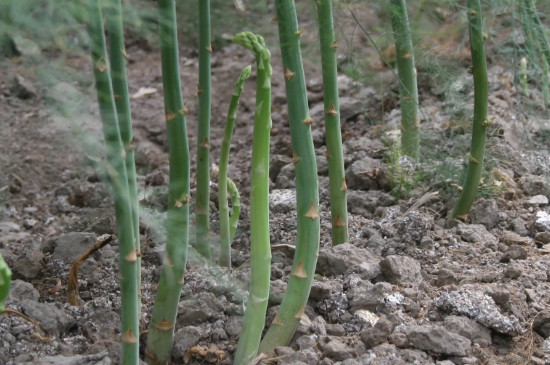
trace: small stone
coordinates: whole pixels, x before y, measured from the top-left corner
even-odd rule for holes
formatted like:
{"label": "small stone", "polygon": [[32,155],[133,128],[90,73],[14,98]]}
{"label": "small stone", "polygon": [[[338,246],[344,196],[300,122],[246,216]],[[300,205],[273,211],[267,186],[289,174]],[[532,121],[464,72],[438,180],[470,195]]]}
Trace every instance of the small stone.
{"label": "small stone", "polygon": [[[456,365],[479,365],[480,363],[479,359],[475,357],[450,357],[451,361]],[[513,364],[516,362],[508,362],[506,359],[505,362],[507,364]]]}
{"label": "small stone", "polygon": [[378,322],[379,318],[377,315],[370,311],[361,309],[359,309],[355,311],[354,316],[365,326],[371,327],[375,325]]}
{"label": "small stone", "polygon": [[395,331],[388,336],[388,341],[392,344],[401,349],[408,347],[410,344],[409,340],[406,334],[402,332],[399,332]]}
{"label": "small stone", "polygon": [[271,179],[275,182],[277,178],[278,175],[283,167],[287,165],[292,165],[292,160],[290,157],[283,155],[273,155],[270,160],[269,173]]}
{"label": "small stone", "polygon": [[512,266],[508,266],[510,267],[507,267],[504,273],[504,276],[511,279],[515,279],[519,278],[522,274],[522,270],[518,267]]}
{"label": "small stone", "polygon": [[546,195],[550,194],[550,187],[545,177],[544,176],[530,175],[525,175],[520,178],[518,184],[527,196]]}
{"label": "small stone", "polygon": [[496,201],[493,199],[484,199],[475,204],[472,208],[470,214],[472,222],[475,223],[484,225],[487,229],[491,229],[495,227],[500,221],[500,210],[497,205]]}
{"label": "small stone", "polygon": [[351,120],[358,116],[360,114],[364,112],[364,108],[361,101],[354,98],[344,96],[339,98],[340,116],[342,121],[346,121]]}
{"label": "small stone", "polygon": [[482,347],[490,346],[492,342],[491,337],[491,331],[486,327],[478,323],[474,320],[461,316],[456,316],[452,315],[444,318],[444,323],[445,327],[451,331],[456,333],[470,340],[474,343],[478,344]]}
{"label": "small stone", "polygon": [[225,330],[227,334],[231,337],[237,337],[242,331],[243,317],[241,316],[230,316],[225,325]]}
{"label": "small stone", "polygon": [[[95,354],[85,355],[71,355],[67,356],[63,355],[49,356],[40,356],[38,363],[40,363],[42,365],[78,365],[82,364],[91,365],[109,365],[113,363],[113,360],[107,356],[109,352],[105,351],[101,351]],[[32,360],[30,361],[17,361],[18,364],[23,365],[32,365],[37,364],[37,360]]]}
{"label": "small stone", "polygon": [[321,300],[317,303],[316,307],[317,311],[330,321],[335,322],[339,320],[346,312],[349,306],[349,301],[346,293],[340,292],[336,292],[329,297]]}
{"label": "small stone", "polygon": [[13,280],[11,284],[9,295],[9,300],[14,300],[12,301],[19,302],[26,299],[38,301],[40,295],[38,291],[34,288],[32,284],[21,280]]}
{"label": "small stone", "polygon": [[48,303],[40,303],[30,299],[26,299],[20,302],[21,312],[40,323],[48,333],[53,335],[58,336],[67,332],[74,321],[70,318],[54,304]]}
{"label": "small stone", "polygon": [[522,219],[518,217],[512,220],[512,230],[522,236],[526,236],[529,232],[528,233],[526,222]]}
{"label": "small stone", "polygon": [[365,328],[360,334],[361,339],[365,345],[369,348],[371,348],[384,342],[388,339],[387,338],[393,330],[394,326],[389,320],[383,318],[378,320],[374,326],[369,328]]}
{"label": "small stone", "polygon": [[535,234],[534,238],[535,242],[538,242],[543,245],[550,244],[550,232],[546,231],[544,232],[539,232]]}
{"label": "small stone", "polygon": [[337,339],[334,339],[322,347],[326,356],[337,361],[342,361],[349,358],[353,357],[355,354],[355,350],[351,347]]}
{"label": "small stone", "polygon": [[85,98],[83,93],[82,93],[75,87],[69,83],[65,82],[58,82],[50,89],[46,96],[61,105],[79,105],[83,100]]}
{"label": "small stone", "polygon": [[366,191],[360,190],[349,190],[347,193],[347,199],[348,209],[351,213],[360,215],[367,218],[371,218],[375,211],[378,206],[378,193],[383,193],[378,190],[370,190]]}
{"label": "small stone", "polygon": [[344,327],[340,324],[336,323],[337,324],[331,324],[327,323],[326,326],[326,330],[327,334],[333,336],[337,336],[341,337],[341,336],[345,335],[345,331]]}
{"label": "small stone", "polygon": [[419,243],[427,232],[431,230],[434,225],[434,221],[433,217],[415,210],[403,217],[398,218],[395,222],[398,236],[405,242]]}
{"label": "small stone", "polygon": [[515,245],[509,248],[504,254],[500,260],[500,262],[506,263],[511,261],[512,260],[524,260],[528,257],[528,252],[526,248],[521,246]]}
{"label": "small stone", "polygon": [[296,340],[296,344],[300,350],[302,350],[315,347],[317,343],[319,338],[317,335],[313,334],[312,335],[308,335],[302,336]]}
{"label": "small stone", "polygon": [[193,346],[197,344],[200,339],[202,334],[200,328],[191,326],[187,326],[178,330],[174,335],[174,342],[173,346],[172,355],[177,359],[183,359],[188,350]]}
{"label": "small stone", "polygon": [[501,236],[501,242],[507,245],[520,245],[524,246],[529,245],[530,241],[532,240],[528,237],[523,237],[520,235],[514,232],[510,231],[503,231],[502,235]]}
{"label": "small stone", "polygon": [[314,125],[311,131],[313,143],[314,143],[315,148],[319,148],[323,146],[325,143],[326,138],[325,137],[325,132],[323,127],[323,129],[317,128],[319,126],[315,125]]}
{"label": "small stone", "polygon": [[343,243],[320,251],[317,266],[317,273],[325,276],[332,275],[340,275],[345,273],[349,270],[353,270],[354,266],[362,265],[360,271],[364,272],[367,271],[365,275],[371,279],[377,276],[380,272],[378,267],[379,263],[379,259],[368,250],[358,247],[348,243]]}
{"label": "small stone", "polygon": [[27,229],[31,229],[39,222],[35,219],[31,218],[28,218],[24,220],[23,226]]}
{"label": "small stone", "polygon": [[[96,241],[96,235],[92,233],[82,232],[71,232],[57,237],[53,258],[63,261],[66,264],[71,264],[80,256],[91,248]],[[101,251],[98,251],[92,255],[95,259],[101,257]]]}
{"label": "small stone", "polygon": [[194,297],[182,300],[178,305],[178,315],[177,320],[178,326],[198,325],[222,314],[223,312],[223,306],[215,296],[214,294],[207,292],[203,292]]}
{"label": "small stone", "polygon": [[[322,156],[318,155],[316,155],[316,163],[319,176],[327,176],[328,174],[328,162],[327,158],[323,155]],[[323,136],[323,145],[325,140],[324,137],[324,133]]]}
{"label": "small stone", "polygon": [[269,297],[269,301],[270,305],[274,305],[279,304],[281,303],[286,290],[287,285],[286,284],[283,280],[277,279],[271,281],[270,286]]}
{"label": "small stone", "polygon": [[545,338],[550,338],[550,311],[546,310],[546,311],[541,312],[536,316],[534,321],[533,324],[533,329],[540,335]]}
{"label": "small stone", "polygon": [[16,49],[19,54],[25,56],[32,56],[39,55],[41,52],[40,46],[35,42],[27,38],[17,35],[12,38]]}
{"label": "small stone", "polygon": [[502,315],[493,298],[480,291],[466,288],[443,294],[437,298],[435,302],[437,307],[443,311],[466,316],[502,334],[514,336],[525,332],[518,320],[514,315],[509,317]]}
{"label": "small stone", "polygon": [[466,356],[471,348],[471,342],[466,338],[450,331],[441,326],[435,325],[415,325],[404,329],[405,334],[415,347],[422,350],[444,355]]}
{"label": "small stone", "polygon": [[353,312],[359,309],[365,309],[374,312],[378,311],[380,306],[385,305],[385,300],[388,294],[392,293],[392,284],[385,282],[380,282],[373,285],[368,282],[365,282],[350,289],[348,293],[349,304],[352,312]]}
{"label": "small stone", "polygon": [[363,157],[363,158],[354,162],[346,171],[346,181],[349,189],[362,190],[375,190],[380,189],[390,191],[391,189],[391,183],[385,168],[380,160],[376,160],[370,157]]}
{"label": "small stone", "polygon": [[544,211],[539,211],[536,213],[535,228],[537,232],[539,232],[550,231],[550,214]]}
{"label": "small stone", "polygon": [[168,177],[166,173],[160,169],[158,169],[146,175],[145,180],[146,185],[149,186],[165,186],[168,181]]}
{"label": "small stone", "polygon": [[497,241],[496,237],[490,233],[484,225],[478,224],[459,224],[457,228],[457,233],[464,241],[474,243],[485,243],[483,244],[492,243],[496,243]]}
{"label": "small stone", "polygon": [[436,279],[434,281],[434,285],[440,287],[447,285],[454,284],[458,281],[454,273],[450,270],[444,268],[439,270],[438,270]]}
{"label": "small stone", "polygon": [[544,206],[548,205],[549,201],[548,197],[544,195],[536,195],[531,197],[525,201],[524,205],[527,209],[529,207]]}
{"label": "small stone", "polygon": [[42,267],[42,260],[44,256],[37,243],[29,243],[23,248],[21,253],[16,260],[12,270],[15,278],[21,278],[27,281],[29,281],[37,278]]}
{"label": "small stone", "polygon": [[315,301],[319,301],[323,299],[328,298],[332,293],[333,289],[333,285],[331,285],[331,283],[327,281],[323,281],[315,280],[312,285],[311,291],[310,294],[310,299]]}
{"label": "small stone", "polygon": [[[359,158],[363,157],[367,155],[376,159],[383,159],[385,155],[385,147],[383,143],[380,139],[371,139],[367,137],[361,137],[357,138],[354,138],[344,141],[344,156],[358,156]],[[350,163],[352,160],[349,160]]]}
{"label": "small stone", "polygon": [[307,348],[302,350],[294,352],[288,356],[282,357],[278,359],[277,364],[280,365],[317,365],[319,358],[319,356],[313,348]]}
{"label": "small stone", "polygon": [[274,350],[276,356],[279,357],[288,357],[295,353],[295,350],[290,347],[278,346],[277,345]]}
{"label": "small stone", "polygon": [[385,258],[384,260],[380,261],[380,271],[389,282],[393,284],[407,287],[416,286],[423,282],[423,279],[421,273],[421,267],[419,262],[412,258],[407,256],[399,256],[393,255]]}
{"label": "small stone", "polygon": [[315,334],[321,337],[323,337],[327,335],[327,331],[326,327],[327,323],[326,322],[322,316],[317,316],[311,321],[310,330]]}
{"label": "small stone", "polygon": [[283,166],[277,176],[276,181],[276,187],[279,189],[291,189],[295,188],[295,167],[293,163]]}
{"label": "small stone", "polygon": [[270,212],[279,213],[288,213],[292,212],[296,210],[296,196],[294,190],[290,189],[273,189],[269,195]]}
{"label": "small stone", "polygon": [[83,332],[87,338],[91,339],[95,342],[100,343],[119,335],[120,331],[120,314],[110,309],[104,309],[100,308],[92,312],[82,325]]}
{"label": "small stone", "polygon": [[37,94],[36,89],[33,84],[26,79],[21,76],[17,74],[13,77],[12,84],[10,88],[10,93],[16,97],[20,99],[29,99],[34,98]]}
{"label": "small stone", "polygon": [[19,225],[13,222],[7,221],[2,221],[4,222],[0,222],[0,232],[4,233],[11,232],[19,232],[21,229]]}

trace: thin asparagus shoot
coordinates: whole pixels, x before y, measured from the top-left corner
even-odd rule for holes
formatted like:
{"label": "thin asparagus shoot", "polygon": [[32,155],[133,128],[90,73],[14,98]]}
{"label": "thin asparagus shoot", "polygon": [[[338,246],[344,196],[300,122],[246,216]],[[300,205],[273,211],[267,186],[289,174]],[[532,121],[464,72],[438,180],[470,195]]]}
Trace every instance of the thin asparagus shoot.
{"label": "thin asparagus shoot", "polygon": [[400,100],[402,117],[401,122],[401,149],[404,154],[414,158],[418,157],[419,149],[419,126],[417,76],[414,61],[414,57],[412,39],[405,0],[390,0],[390,7],[392,25],[395,40],[396,52],[396,60],[400,89]]}
{"label": "thin asparagus shoot", "polygon": [[228,110],[226,123],[221,147],[218,179],[219,201],[220,227],[220,235],[221,247],[219,265],[230,268],[231,266],[231,245],[232,239],[228,203],[228,183],[227,174],[231,141],[233,133],[237,109],[243,88],[246,81],[250,76],[251,70],[251,66],[247,66],[242,71],[236,82]]}
{"label": "thin asparagus shoot", "polygon": [[332,0],[317,0],[317,4],[323,80],[325,122],[327,155],[329,174],[331,217],[332,225],[332,245],[349,242],[346,192],[347,188],[345,177],[341,130],[337,76],[337,45],[334,34],[332,4]]}
{"label": "thin asparagus shoot", "polygon": [[195,212],[196,214],[196,239],[195,248],[206,260],[211,260],[211,252],[209,240],[209,212],[210,190],[210,127],[211,105],[211,57],[212,49],[211,44],[210,13],[210,0],[199,0],[199,83],[198,87],[199,107],[199,115],[197,139],[197,191]]}
{"label": "thin asparagus shoot", "polygon": [[482,19],[481,8],[479,0],[468,0],[467,4],[472,62],[472,66],[474,82],[474,108],[472,140],[466,179],[460,196],[451,214],[451,218],[465,219],[470,210],[478,190],[482,170],[486,138],[487,129],[491,122],[487,120],[488,108],[488,89],[487,68],[484,47],[484,41],[482,29]]}

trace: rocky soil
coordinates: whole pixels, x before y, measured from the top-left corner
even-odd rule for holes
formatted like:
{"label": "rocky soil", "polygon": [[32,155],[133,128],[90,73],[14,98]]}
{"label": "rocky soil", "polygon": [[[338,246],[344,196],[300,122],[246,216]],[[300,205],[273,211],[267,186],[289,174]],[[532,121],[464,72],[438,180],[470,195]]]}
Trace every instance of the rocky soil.
{"label": "rocky soil", "polygon": [[[414,182],[412,188],[400,200],[390,193],[395,184],[395,163],[388,163],[388,133],[398,129],[400,118],[393,74],[382,70],[390,87],[384,93],[340,76],[342,117],[350,218],[350,242],[331,248],[327,166],[322,118],[322,81],[315,69],[308,71],[308,85],[321,189],[321,246],[316,277],[305,313],[292,344],[264,357],[261,363],[302,365],[415,364],[550,364],[550,264],[549,155],[540,138],[550,129],[539,110],[522,108],[522,98],[514,87],[513,73],[496,63],[490,63],[490,114],[496,118],[488,139],[488,173],[468,221],[446,229],[444,222],[456,194],[441,172],[448,165],[459,173],[464,165],[469,137],[450,115],[449,101],[434,85],[421,84],[422,127],[431,155],[416,168],[428,177]],[[118,248],[115,240],[91,256],[82,266],[79,275],[80,305],[67,304],[67,281],[71,264],[103,234],[114,234],[114,207],[98,170],[99,120],[87,59],[66,59],[66,67],[86,75],[82,80],[45,86],[38,80],[39,68],[27,67],[26,54],[4,62],[0,80],[0,156],[0,252],[13,270],[14,280],[7,308],[22,313],[35,322],[7,312],[0,316],[0,364],[119,364],[119,327]],[[241,220],[233,247],[233,271],[205,266],[192,251],[178,313],[173,358],[175,364],[231,364],[241,327],[248,280],[249,238],[248,200],[254,88],[248,84],[240,107],[228,173],[240,189],[243,200]],[[135,46],[128,48],[130,79],[142,213],[143,285],[142,330],[146,330],[154,298],[163,243],[162,220],[166,206],[168,166],[159,53]],[[274,51],[274,79],[271,178],[271,242],[273,250],[272,279],[268,316],[269,324],[285,290],[294,251],[296,228],[293,167],[280,59]],[[213,52],[212,164],[217,162],[227,102],[240,69],[254,60],[233,44]],[[192,50],[183,48],[181,63],[192,155],[195,149],[197,61]],[[218,228],[216,176],[212,176],[212,242],[215,247]],[[466,72],[452,86],[467,99],[472,97],[471,79]],[[468,121],[472,106],[463,106]],[[540,95],[533,93],[534,102],[540,102]]]}

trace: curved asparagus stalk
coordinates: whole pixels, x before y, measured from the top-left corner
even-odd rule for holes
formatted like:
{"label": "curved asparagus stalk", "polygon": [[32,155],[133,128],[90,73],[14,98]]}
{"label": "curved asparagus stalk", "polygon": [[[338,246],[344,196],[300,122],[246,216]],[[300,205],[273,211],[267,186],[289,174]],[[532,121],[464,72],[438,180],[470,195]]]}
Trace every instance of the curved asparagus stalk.
{"label": "curved asparagus stalk", "polygon": [[218,179],[219,201],[220,227],[220,233],[221,249],[219,263],[222,266],[231,268],[231,244],[232,240],[227,195],[228,190],[227,185],[227,173],[229,156],[231,141],[233,133],[237,108],[244,84],[249,77],[251,72],[251,65],[244,68],[236,82],[228,110],[225,129],[221,147]]}
{"label": "curved asparagus stalk", "polygon": [[240,195],[238,190],[234,182],[229,178],[227,178],[227,188],[231,195],[232,203],[232,211],[230,219],[230,237],[229,242],[233,242],[235,234],[237,228],[241,210]]}
{"label": "curved asparagus stalk", "polygon": [[159,0],[160,41],[166,122],[168,135],[170,172],[169,177],[169,200],[166,225],[167,236],[166,251],[157,292],[157,296],[150,323],[146,351],[146,357],[149,364],[165,364],[170,362],[177,308],[183,283],[187,257],[189,230],[189,153],[185,117],[187,110],[183,103],[181,91],[175,6],[175,0]]}
{"label": "curved asparagus stalk", "polygon": [[319,205],[317,170],[314,149],[310,127],[312,120],[309,115],[308,102],[299,42],[299,38],[302,32],[298,30],[296,12],[293,0],[276,0],[279,34],[284,71],[293,154],[293,159],[296,169],[296,185],[298,230],[296,247],[290,279],[278,313],[272,323],[260,345],[260,352],[270,352],[277,346],[284,346],[288,344],[296,330],[306,305],[312,285],[317,259],[320,238]]}
{"label": "curved asparagus stalk", "polygon": [[481,9],[479,0],[467,0],[467,7],[469,24],[470,42],[473,66],[474,88],[474,110],[471,152],[467,169],[467,174],[463,189],[454,209],[451,214],[451,218],[464,218],[469,212],[477,193],[483,164],[487,128],[490,124],[487,119],[488,107],[488,90],[487,69],[484,48],[484,41],[482,31],[482,22]]}
{"label": "curved asparagus stalk", "polygon": [[234,38],[235,42],[252,51],[256,57],[257,69],[256,109],[254,120],[250,204],[251,254],[251,279],[249,293],[243,326],[235,356],[234,365],[248,365],[257,354],[261,336],[265,323],[265,318],[269,295],[271,264],[271,258],[269,224],[269,166],[271,115],[271,75],[270,54],[262,37],[248,32],[237,34]]}
{"label": "curved asparagus stalk", "polygon": [[332,245],[349,242],[346,193],[347,189],[345,177],[340,119],[337,74],[337,45],[334,34],[333,25],[332,0],[317,0],[317,4],[323,80],[325,123],[327,155],[329,174],[331,215],[332,223]]}
{"label": "curved asparagus stalk", "polygon": [[108,39],[111,70],[112,84],[117,115],[121,137],[125,153],[125,164],[128,177],[129,199],[131,211],[134,235],[134,242],[135,248],[138,253],[137,269],[138,291],[138,307],[141,308],[141,265],[139,223],[139,204],[138,197],[133,143],[131,115],[126,70],[126,54],[124,40],[123,22],[121,4],[120,0],[109,0],[107,4],[106,17],[109,35]]}
{"label": "curved asparagus stalk", "polygon": [[414,58],[412,40],[405,0],[390,0],[391,8],[391,18],[395,41],[396,51],[396,60],[398,71],[400,90],[400,100],[402,116],[401,125],[401,149],[404,154],[416,158],[419,152],[419,136],[418,96],[416,70],[414,63]]}
{"label": "curved asparagus stalk", "polygon": [[5,302],[9,296],[9,292],[11,284],[11,276],[12,274],[10,269],[1,255],[0,256],[0,313],[4,312],[5,306]]}
{"label": "curved asparagus stalk", "polygon": [[199,0],[199,84],[198,88],[199,104],[199,117],[197,138],[198,142],[197,147],[197,178],[196,217],[196,240],[195,247],[200,254],[209,261],[211,258],[211,252],[209,240],[209,212],[210,190],[210,167],[209,165],[211,98],[211,62],[210,62],[212,50],[211,46],[210,13],[210,0]]}
{"label": "curved asparagus stalk", "polygon": [[124,151],[119,128],[107,55],[102,16],[98,0],[88,1],[88,11],[89,21],[88,28],[96,88],[104,136],[107,149],[107,168],[114,194],[115,208],[120,255],[121,293],[122,351],[121,361],[125,364],[139,364],[139,337],[137,271],[137,252],[134,243],[134,235],[131,208],[129,200],[128,179],[125,163]]}

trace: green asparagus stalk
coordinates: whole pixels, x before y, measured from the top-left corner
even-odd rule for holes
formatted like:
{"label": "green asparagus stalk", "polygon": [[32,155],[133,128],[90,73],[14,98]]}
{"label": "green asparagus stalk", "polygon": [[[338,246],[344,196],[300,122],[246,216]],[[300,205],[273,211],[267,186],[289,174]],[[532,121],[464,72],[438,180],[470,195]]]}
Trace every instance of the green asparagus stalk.
{"label": "green asparagus stalk", "polygon": [[491,123],[487,120],[488,108],[488,88],[487,69],[484,48],[484,42],[482,28],[482,20],[481,9],[479,0],[467,0],[467,7],[469,24],[470,42],[474,83],[474,110],[472,140],[466,179],[459,199],[451,215],[452,218],[464,218],[469,212],[477,193],[482,170],[486,138],[487,128]]}
{"label": "green asparagus stalk", "polygon": [[146,357],[149,364],[165,364],[170,362],[177,308],[183,283],[186,264],[189,233],[189,183],[190,177],[189,164],[189,151],[185,118],[188,110],[184,105],[181,91],[175,6],[175,0],[159,0],[160,43],[164,94],[165,112],[168,136],[170,169],[169,178],[169,200],[166,225],[167,235],[166,252],[164,260],[155,303],[149,328],[146,351]]}
{"label": "green asparagus stalk", "polygon": [[125,153],[125,164],[128,177],[129,199],[131,209],[134,237],[134,244],[138,258],[137,264],[138,296],[138,306],[141,308],[141,265],[139,223],[139,208],[133,143],[131,115],[126,70],[126,54],[124,42],[124,36],[121,4],[120,0],[109,0],[107,4],[106,18],[109,35],[108,39],[111,70],[112,84],[117,115],[121,137]]}
{"label": "green asparagus stalk", "polygon": [[9,296],[9,292],[11,284],[11,276],[12,274],[10,269],[1,255],[0,256],[0,313],[4,312],[5,306],[5,302]]}
{"label": "green asparagus stalk", "polygon": [[199,0],[199,87],[198,91],[199,99],[199,111],[197,157],[197,186],[196,209],[196,242],[195,246],[198,252],[209,261],[211,257],[211,253],[209,239],[209,212],[210,190],[210,168],[209,164],[210,136],[211,94],[211,56],[212,50],[211,45],[210,14],[210,0]]}
{"label": "green asparagus stalk", "polygon": [[401,147],[403,154],[416,158],[419,152],[419,133],[418,96],[416,70],[415,67],[412,40],[405,0],[390,0],[391,8],[391,18],[395,41],[396,51],[396,61],[397,65],[400,89],[400,100],[402,116],[401,125]]}
{"label": "green asparagus stalk", "polygon": [[229,215],[228,201],[227,196],[228,191],[227,174],[230,148],[236,116],[237,109],[240,98],[245,82],[250,77],[251,69],[251,65],[244,68],[236,82],[228,110],[225,129],[221,147],[218,179],[219,201],[220,227],[221,253],[220,251],[219,265],[230,268],[231,266],[231,245],[232,239]]}
{"label": "green asparagus stalk", "polygon": [[250,211],[251,246],[251,279],[249,293],[242,330],[234,360],[234,365],[248,365],[257,354],[258,348],[265,323],[265,318],[269,295],[271,264],[271,257],[269,223],[269,163],[271,120],[271,75],[270,54],[262,37],[248,32],[237,34],[234,38],[235,42],[252,51],[256,57],[257,71],[256,106],[254,121],[253,144],[251,174]]}
{"label": "green asparagus stalk", "polygon": [[88,13],[89,19],[88,30],[90,37],[91,52],[98,100],[103,129],[107,150],[108,171],[114,194],[115,208],[120,255],[121,293],[122,351],[122,364],[139,364],[139,338],[137,268],[137,252],[134,243],[134,234],[131,207],[129,196],[128,179],[125,162],[125,153],[120,133],[115,104],[107,55],[102,16],[98,0],[88,1]]}
{"label": "green asparagus stalk", "polygon": [[231,195],[232,203],[232,210],[230,220],[230,237],[229,242],[233,242],[237,227],[238,227],[238,223],[240,215],[241,208],[240,199],[240,195],[238,190],[234,182],[229,178],[227,178],[227,187],[228,191]]}
{"label": "green asparagus stalk", "polygon": [[337,78],[337,45],[334,34],[332,4],[332,0],[317,0],[317,4],[323,80],[325,121],[327,156],[329,173],[331,217],[332,223],[332,244],[336,245],[349,241],[346,192],[347,188],[345,177],[339,106],[339,100]]}
{"label": "green asparagus stalk", "polygon": [[307,94],[299,41],[302,32],[298,29],[295,5],[293,0],[276,0],[277,15],[288,107],[288,111],[294,162],[296,170],[296,185],[298,230],[296,247],[291,274],[287,288],[278,312],[260,345],[260,352],[270,352],[277,346],[284,346],[289,343],[296,330],[305,309],[313,280],[319,247],[320,234],[318,185],[316,161],[310,127],[312,120],[309,114]]}

